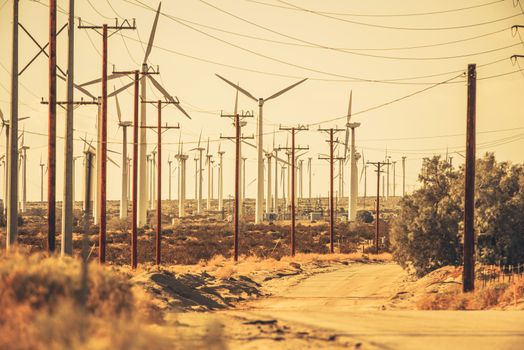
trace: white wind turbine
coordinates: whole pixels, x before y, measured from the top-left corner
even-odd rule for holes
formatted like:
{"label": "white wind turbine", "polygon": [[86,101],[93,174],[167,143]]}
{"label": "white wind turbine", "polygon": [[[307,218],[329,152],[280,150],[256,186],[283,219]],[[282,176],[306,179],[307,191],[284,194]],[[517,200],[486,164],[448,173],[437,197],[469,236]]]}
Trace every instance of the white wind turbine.
{"label": "white wind turbine", "polygon": [[197,213],[200,214],[202,207],[202,194],[203,176],[202,159],[203,151],[205,151],[205,148],[201,147],[201,140],[202,130],[199,137],[198,146],[190,150],[199,152],[198,163],[196,162],[197,158],[195,158],[195,165],[197,165],[195,181],[197,181],[197,186],[195,187],[197,194],[196,199],[197,197]]}
{"label": "white wind turbine", "polygon": [[22,213],[26,212],[27,194],[27,150],[29,147],[25,145],[24,141],[25,137],[25,132],[23,129],[21,136],[21,143],[20,152],[21,150],[20,156],[22,168],[22,186],[21,190],[22,192],[21,196],[21,201],[20,210]]}
{"label": "white wind turbine", "polygon": [[266,98],[255,98],[251,93],[221,76],[217,74],[215,75],[251,99],[258,103],[259,109],[257,124],[257,178],[256,176],[257,183],[256,200],[255,219],[255,223],[259,223],[263,221],[264,187],[264,161],[263,138],[263,107],[264,103],[279,96],[307,80],[307,78],[291,85]]}
{"label": "white wind turbine", "polygon": [[[358,195],[358,186],[357,155],[355,147],[355,129],[360,126],[360,123],[350,122],[352,111],[351,113],[352,105],[352,90],[350,93],[346,126],[345,149],[345,157],[347,160],[347,151],[349,147],[350,147],[350,188],[348,218],[351,222],[356,220],[357,199]],[[348,145],[349,129],[351,129],[351,146]]]}
{"label": "white wind turbine", "polygon": [[223,156],[225,153],[225,151],[221,151],[221,145],[219,142],[218,152],[217,152],[219,156],[219,162],[218,167],[219,165],[218,186],[218,209],[219,211],[223,211],[223,161]]}
{"label": "white wind turbine", "polygon": [[122,128],[122,178],[121,189],[120,212],[120,218],[123,219],[127,217],[128,211],[128,185],[129,177],[127,161],[128,160],[127,153],[127,128],[133,125],[131,121],[122,121],[121,110],[118,98],[118,95],[115,95],[115,99],[118,119],[118,126]]}
{"label": "white wind turbine", "polygon": [[181,141],[181,132],[179,138],[178,148],[178,152],[175,157],[179,163],[178,170],[179,168],[178,185],[178,189],[179,211],[179,218],[185,217],[185,211],[186,189],[186,162],[190,156],[183,154],[183,144]]}
{"label": "white wind turbine", "polygon": [[206,158],[207,174],[208,178],[207,199],[206,207],[208,211],[211,210],[211,202],[213,194],[212,193],[212,163],[211,158],[212,160],[213,155],[209,153],[209,137],[208,139],[206,151]]}

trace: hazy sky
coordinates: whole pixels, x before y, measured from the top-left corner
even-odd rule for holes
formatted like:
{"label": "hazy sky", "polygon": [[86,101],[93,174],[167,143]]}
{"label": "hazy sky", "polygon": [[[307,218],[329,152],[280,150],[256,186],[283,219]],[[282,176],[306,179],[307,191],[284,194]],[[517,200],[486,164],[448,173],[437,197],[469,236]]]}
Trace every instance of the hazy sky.
{"label": "hazy sky", "polygon": [[[297,143],[311,146],[309,156],[313,157],[314,195],[327,193],[328,162],[318,160],[318,154],[329,151],[325,135],[315,130],[319,127],[344,126],[349,94],[353,90],[353,120],[363,123],[357,130],[357,148],[370,161],[383,160],[386,148],[394,161],[407,155],[407,183],[412,189],[423,157],[463,150],[465,145],[466,79],[461,77],[433,88],[434,84],[456,78],[471,62],[478,65],[477,143],[479,155],[486,151],[495,151],[498,159],[521,162],[524,143],[524,76],[509,60],[510,55],[524,54],[524,45],[518,35],[513,37],[510,26],[524,23],[524,13],[510,1],[469,0],[465,1],[369,1],[187,0],[163,2],[154,48],[149,60],[152,65],[159,65],[164,86],[180,100],[193,119],[189,121],[173,107],[164,108],[164,120],[173,123],[180,122],[185,151],[194,146],[202,129],[203,142],[210,138],[210,151],[216,154],[220,135],[234,135],[230,121],[219,117],[221,110],[232,113],[235,91],[216,77],[215,72],[240,84],[255,96],[266,97],[306,76],[308,81],[264,106],[265,146],[272,147],[272,131],[281,125],[312,124],[310,131],[298,134]],[[158,2],[147,0],[77,0],[76,15],[93,24],[113,23],[114,18],[136,18],[138,30],[114,35],[109,39],[109,74],[114,63],[119,70],[137,69],[144,56],[144,44],[148,39]],[[40,105],[41,96],[47,99],[47,59],[41,55],[20,78],[20,116],[31,116],[19,128],[25,128],[28,150],[29,200],[39,200],[39,159],[47,155],[47,107]],[[92,31],[76,28],[76,83],[99,78],[101,72],[101,37]],[[0,109],[9,117],[11,51],[12,1],[0,0]],[[20,0],[20,21],[42,45],[48,40],[48,1]],[[84,106],[75,111],[75,138],[82,136],[95,137],[96,107]],[[121,151],[121,131],[117,130],[115,101],[110,99],[108,136],[111,150]],[[225,152],[225,192],[232,192],[233,150],[231,141],[221,140]],[[38,49],[25,33],[20,30],[20,68],[24,67]],[[120,169],[109,163],[109,197],[116,200],[120,194]],[[178,130],[164,133],[164,160],[177,152]],[[57,189],[61,200],[63,183],[63,139],[58,139]],[[251,183],[256,173],[255,150],[245,147],[248,160],[247,183]],[[119,95],[125,119],[132,118],[132,96],[130,91]],[[58,42],[58,63],[66,70],[66,34],[64,30]],[[357,113],[426,88],[430,89],[410,98],[364,113]],[[194,162],[188,161],[188,196],[193,199]],[[79,159],[76,165],[76,193],[79,200],[81,191],[82,163]],[[240,109],[257,110],[256,102],[240,96]],[[368,168],[368,196],[375,193],[375,174]],[[58,135],[64,135],[64,112],[58,111]],[[276,132],[276,145],[286,145],[286,132]],[[255,118],[249,121],[244,134],[255,133]],[[110,81],[111,90],[126,83],[127,78]],[[156,111],[149,106],[148,123],[155,123]],[[59,81],[59,100],[65,99],[65,84]],[[167,166],[164,162],[164,197],[167,198]],[[75,155],[82,155],[82,141],[75,141]],[[255,182],[247,187],[248,196],[255,196]],[[58,15],[59,29],[66,21],[66,14]],[[156,137],[151,131],[148,141],[152,150]],[[59,0],[60,9],[67,10],[69,2]],[[1,134],[0,153],[5,151],[5,138]],[[96,96],[102,88],[95,85],[89,89]],[[148,98],[156,99],[160,96],[150,88]],[[454,164],[462,162],[462,157],[454,153]],[[401,172],[398,166],[397,177],[399,194]],[[121,156],[109,154],[119,163]],[[318,12],[308,12],[293,6]]]}

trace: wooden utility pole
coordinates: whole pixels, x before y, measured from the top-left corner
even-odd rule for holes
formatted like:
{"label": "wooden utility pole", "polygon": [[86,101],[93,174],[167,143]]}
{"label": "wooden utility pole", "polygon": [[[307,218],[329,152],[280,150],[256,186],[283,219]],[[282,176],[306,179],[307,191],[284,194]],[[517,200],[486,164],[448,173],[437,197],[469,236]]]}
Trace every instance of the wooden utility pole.
{"label": "wooden utility pole", "polygon": [[301,131],[308,130],[308,127],[304,125],[299,125],[296,127],[279,127],[280,130],[290,131],[291,135],[291,147],[279,147],[279,150],[285,150],[290,151],[291,159],[290,165],[291,167],[291,228],[291,256],[295,256],[296,217],[295,204],[296,206],[296,193],[296,164],[295,166],[296,158],[295,154],[297,150],[309,150],[309,147],[303,147],[295,145],[295,136],[297,132]]}
{"label": "wooden utility pole", "polygon": [[[57,11],[57,7],[56,0],[50,0],[49,5],[50,14],[49,17],[49,97],[48,120],[48,245],[47,249],[49,253],[55,252],[56,216],[56,101],[56,69],[57,63],[56,59],[57,49],[57,35],[56,31]],[[12,129],[12,133],[17,134]]]}
{"label": "wooden utility pole", "polygon": [[157,267],[161,264],[161,249],[162,229],[162,225],[161,221],[162,215],[161,203],[162,197],[161,174],[162,166],[162,144],[161,137],[164,130],[175,129],[179,129],[180,125],[174,126],[162,125],[162,109],[164,104],[178,104],[179,100],[171,101],[164,101],[159,100],[155,101],[143,101],[141,102],[156,105],[157,109],[157,123],[156,127],[142,126],[140,127],[156,130],[157,134],[157,153],[158,157],[157,170],[157,181],[156,185],[157,189],[156,220],[156,258],[155,260]]}
{"label": "wooden utility pole", "polygon": [[474,290],[475,270],[475,262],[474,258],[475,248],[474,215],[475,203],[474,199],[475,189],[476,134],[476,64],[468,64],[468,71],[467,109],[466,163],[465,166],[465,197],[464,220],[464,233],[463,254],[464,258],[463,267],[463,292],[469,292]]}
{"label": "wooden utility pole", "polygon": [[[62,216],[61,256],[73,254],[72,234],[73,224],[73,182],[74,160],[72,156],[73,150],[73,146],[72,142],[73,138],[73,132],[72,127],[69,123],[70,112],[73,119],[73,109],[79,106],[86,105],[97,105],[100,103],[96,100],[88,101],[81,99],[78,101],[72,101],[72,95],[69,94],[66,101],[55,101],[55,106],[60,106],[66,110],[66,124],[65,129],[66,133],[65,138],[66,142],[64,147],[65,165],[64,169],[65,173],[64,195],[63,199]],[[55,122],[55,136],[54,140],[55,144],[55,164],[56,162],[56,119]],[[49,101],[42,101],[41,104],[49,104]],[[71,144],[68,144],[68,138],[71,138]],[[71,164],[69,164],[69,154],[71,157]],[[55,208],[55,206],[49,206],[49,208]]]}
{"label": "wooden utility pole", "polygon": [[113,74],[120,75],[129,75],[133,77],[134,86],[133,103],[134,110],[133,119],[133,146],[132,169],[132,224],[131,247],[131,265],[134,270],[138,265],[137,249],[138,209],[138,160],[139,156],[138,149],[139,138],[138,140],[139,126],[139,93],[140,75],[160,74],[153,69],[151,70],[145,70],[141,71],[137,70],[125,71],[115,71],[113,66]]}
{"label": "wooden utility pole", "polygon": [[375,248],[375,253],[378,254],[380,246],[379,238],[380,220],[380,176],[382,171],[382,166],[388,166],[391,164],[388,162],[368,162],[367,164],[373,165],[377,168],[376,173],[377,171],[377,183],[376,206],[376,219],[375,217],[376,225],[375,236],[374,240]]}
{"label": "wooden utility pole", "polygon": [[[231,118],[234,120],[233,124],[235,128],[235,137],[225,137],[221,135],[220,138],[225,139],[233,139],[235,143],[235,176],[234,191],[235,195],[234,208],[234,219],[233,217],[234,225],[234,251],[233,258],[236,263],[238,260],[238,251],[239,229],[239,218],[240,210],[239,206],[240,188],[239,178],[240,176],[240,163],[241,159],[240,154],[240,147],[243,139],[254,139],[254,136],[246,137],[241,134],[241,129],[246,123],[242,119],[250,117],[253,117],[253,113],[245,112],[242,111],[242,115],[239,115],[237,108],[237,101],[236,101],[233,115],[221,114],[221,117],[226,117]],[[237,98],[238,100],[238,93]]]}
{"label": "wooden utility pole", "polygon": [[344,131],[344,129],[332,128],[324,129],[320,128],[317,130],[328,133],[329,137],[328,141],[330,149],[329,157],[319,156],[319,159],[329,160],[330,168],[330,178],[329,201],[330,219],[329,223],[330,245],[330,253],[334,253],[334,227],[335,223],[334,200],[334,188],[333,184],[334,178],[334,163],[335,159],[340,159],[334,157],[334,144],[339,141],[334,141],[334,135],[338,132]]}
{"label": "wooden utility pole", "polygon": [[[102,95],[101,122],[99,125],[101,137],[101,150],[98,161],[100,165],[99,200],[99,210],[100,214],[99,231],[99,264],[105,263],[106,257],[106,219],[107,163],[107,119],[108,105],[107,100],[108,96],[107,89],[107,75],[108,53],[108,30],[114,31],[111,35],[121,30],[135,30],[136,28],[134,19],[132,25],[127,19],[120,23],[115,18],[115,25],[111,26],[104,24],[101,26],[83,26],[79,18],[79,29],[92,29],[102,35]],[[102,33],[98,32],[102,29]]]}

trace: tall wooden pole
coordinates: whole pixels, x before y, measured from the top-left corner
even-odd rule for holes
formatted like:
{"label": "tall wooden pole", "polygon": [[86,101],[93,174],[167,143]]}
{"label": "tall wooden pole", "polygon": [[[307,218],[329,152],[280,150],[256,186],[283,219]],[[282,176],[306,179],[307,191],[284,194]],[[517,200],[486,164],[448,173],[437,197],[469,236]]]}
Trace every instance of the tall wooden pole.
{"label": "tall wooden pole", "polygon": [[380,178],[381,168],[381,164],[379,161],[377,168],[377,185],[376,206],[376,215],[375,222],[376,220],[375,240],[374,238],[375,244],[375,253],[378,254],[379,252],[379,243],[380,221]]}
{"label": "tall wooden pole", "polygon": [[100,214],[99,237],[99,264],[105,263],[106,257],[106,198],[107,164],[107,111],[108,113],[107,102],[107,53],[108,26],[104,23],[102,30],[102,38],[103,42],[102,47],[102,115],[100,127],[101,127],[101,165],[99,191],[100,193]]}
{"label": "tall wooden pole", "polygon": [[161,262],[161,248],[162,230],[161,217],[162,213],[161,206],[161,196],[162,192],[161,184],[162,150],[161,146],[162,126],[162,103],[159,99],[157,109],[158,109],[157,140],[157,152],[158,156],[157,171],[157,195],[156,218],[157,233],[156,238],[156,265],[159,266]]}
{"label": "tall wooden pole", "polygon": [[334,253],[334,213],[334,187],[333,183],[334,175],[334,150],[333,141],[334,143],[333,136],[334,132],[331,129],[330,136],[330,141],[329,139],[330,145],[330,187],[329,200],[330,212],[330,225],[329,229],[330,239],[330,253]]}
{"label": "tall wooden pole", "polygon": [[475,186],[476,128],[476,65],[471,63],[468,67],[468,81],[467,104],[467,129],[466,152],[465,179],[465,199],[464,222],[464,236],[463,253],[464,257],[463,268],[463,292],[469,292],[474,290],[475,270],[475,262],[474,258],[475,248],[474,217],[475,201],[474,203]]}
{"label": "tall wooden pole", "polygon": [[[56,36],[56,0],[50,0],[49,35],[49,106],[48,129],[48,252],[53,253],[55,249],[56,217],[56,53],[57,49]],[[16,138],[17,132],[12,129],[12,134]]]}
{"label": "tall wooden pole", "polygon": [[137,232],[138,220],[137,216],[138,212],[138,159],[139,155],[138,150],[139,108],[139,72],[137,69],[134,73],[134,107],[133,130],[133,156],[132,163],[133,161],[132,176],[132,218],[131,259],[131,265],[134,270],[137,266]]}
{"label": "tall wooden pole", "polygon": [[74,162],[73,157],[74,109],[73,103],[74,99],[74,29],[74,0],[69,0],[68,44],[68,58],[67,81],[67,99],[65,125],[65,134],[64,151],[65,155],[64,166],[64,188],[62,208],[62,225],[61,248],[61,255],[72,255],[73,251],[72,240],[73,218],[73,190]]}
{"label": "tall wooden pole", "polygon": [[234,216],[234,262],[238,261],[238,250],[239,218],[239,204],[240,188],[239,184],[240,160],[240,144],[241,132],[240,119],[238,113],[235,112],[235,150],[235,193]]}

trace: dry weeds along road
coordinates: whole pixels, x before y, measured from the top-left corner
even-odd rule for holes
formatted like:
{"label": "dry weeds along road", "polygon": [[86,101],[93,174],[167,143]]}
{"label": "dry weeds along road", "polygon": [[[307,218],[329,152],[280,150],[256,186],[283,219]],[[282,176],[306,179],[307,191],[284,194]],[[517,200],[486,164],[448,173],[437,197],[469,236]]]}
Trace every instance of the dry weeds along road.
{"label": "dry weeds along road", "polygon": [[207,343],[218,349],[277,349],[310,348],[411,349],[524,349],[524,311],[421,311],[410,308],[398,298],[399,286],[405,285],[406,275],[397,264],[365,264],[357,263],[347,265],[338,264],[322,273],[307,274],[271,280],[268,286],[272,296],[253,301],[231,310],[209,313],[185,313],[172,316],[179,326],[184,325],[189,332],[184,333],[184,327],[178,327],[178,337],[195,337],[195,331],[214,339],[225,339],[227,344],[215,340]]}

